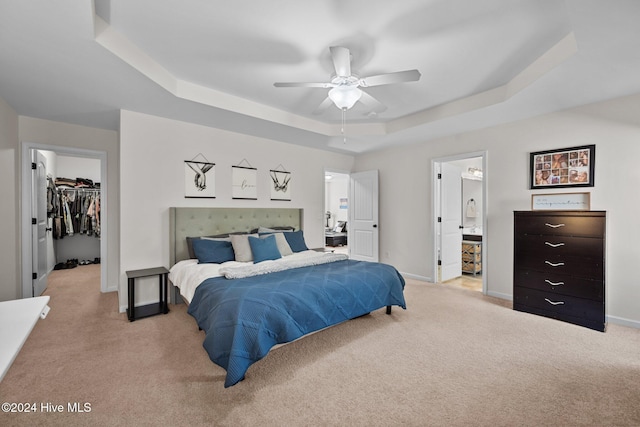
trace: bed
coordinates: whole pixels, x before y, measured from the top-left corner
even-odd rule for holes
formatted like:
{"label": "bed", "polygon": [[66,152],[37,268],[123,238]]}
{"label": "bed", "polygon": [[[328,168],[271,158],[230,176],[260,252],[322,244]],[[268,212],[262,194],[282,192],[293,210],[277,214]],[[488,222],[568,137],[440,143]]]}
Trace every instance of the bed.
{"label": "bed", "polygon": [[243,379],[250,366],[267,355],[274,346],[293,341],[303,336],[386,307],[388,315],[393,305],[406,308],[403,292],[404,280],[394,267],[385,264],[351,260],[346,255],[310,250],[306,245],[302,229],[302,210],[296,209],[172,208],[170,216],[171,228],[171,265],[169,279],[176,288],[174,303],[179,298],[189,304],[188,311],[205,334],[203,345],[212,361],[226,370],[225,387],[233,386]]}

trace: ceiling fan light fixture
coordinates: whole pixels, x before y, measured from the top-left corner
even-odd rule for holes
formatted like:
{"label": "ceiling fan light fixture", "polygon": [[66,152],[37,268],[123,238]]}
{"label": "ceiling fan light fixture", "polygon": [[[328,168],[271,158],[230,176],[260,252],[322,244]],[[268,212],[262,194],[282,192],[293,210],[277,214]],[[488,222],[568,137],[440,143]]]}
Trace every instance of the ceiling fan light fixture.
{"label": "ceiling fan light fixture", "polygon": [[354,86],[342,85],[333,88],[328,92],[328,96],[331,100],[339,109],[343,110],[352,108],[362,95],[362,91],[358,88]]}

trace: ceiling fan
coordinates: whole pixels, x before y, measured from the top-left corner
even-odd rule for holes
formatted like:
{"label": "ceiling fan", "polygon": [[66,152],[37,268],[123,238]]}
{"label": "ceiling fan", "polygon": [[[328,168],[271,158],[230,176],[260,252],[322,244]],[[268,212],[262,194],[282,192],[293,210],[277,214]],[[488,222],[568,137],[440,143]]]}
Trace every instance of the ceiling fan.
{"label": "ceiling fan", "polygon": [[422,76],[418,70],[409,70],[376,75],[367,77],[360,77],[351,73],[351,56],[348,48],[333,45],[330,50],[335,72],[329,82],[275,82],[274,87],[309,87],[330,89],[327,97],[313,113],[320,114],[332,104],[343,111],[350,109],[359,101],[370,109],[369,113],[379,113],[386,110],[386,106],[363,90],[361,88],[416,81]]}

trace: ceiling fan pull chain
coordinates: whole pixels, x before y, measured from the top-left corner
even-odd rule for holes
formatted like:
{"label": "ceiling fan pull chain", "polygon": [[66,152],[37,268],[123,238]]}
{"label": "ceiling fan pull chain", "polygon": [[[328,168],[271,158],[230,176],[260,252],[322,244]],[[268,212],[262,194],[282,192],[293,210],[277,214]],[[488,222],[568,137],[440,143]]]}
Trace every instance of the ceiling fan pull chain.
{"label": "ceiling fan pull chain", "polygon": [[341,130],[343,137],[343,143],[346,144],[345,124],[345,122],[346,108],[342,108],[341,110],[342,112],[342,125]]}

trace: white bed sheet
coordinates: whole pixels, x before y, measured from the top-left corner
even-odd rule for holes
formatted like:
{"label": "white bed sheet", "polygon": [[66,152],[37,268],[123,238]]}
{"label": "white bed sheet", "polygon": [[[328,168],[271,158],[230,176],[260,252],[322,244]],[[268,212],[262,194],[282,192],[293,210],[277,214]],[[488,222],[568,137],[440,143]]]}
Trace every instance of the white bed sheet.
{"label": "white bed sheet", "polygon": [[190,303],[198,285],[207,278],[220,276],[218,270],[224,265],[230,263],[237,263],[234,261],[222,264],[215,264],[211,263],[203,264],[198,264],[198,259],[189,259],[177,262],[169,271],[169,279],[173,285],[179,288],[181,296],[189,303]]}
{"label": "white bed sheet", "polygon": [[[207,264],[199,264],[197,258],[180,261],[170,268],[169,279],[173,285],[179,288],[181,296],[189,303],[190,303],[195,293],[196,288],[205,280],[212,277],[218,277],[222,275],[218,271],[223,267],[238,267],[248,264],[245,262],[229,261],[221,264],[205,263]],[[325,253],[312,250],[307,250],[289,255],[278,260],[268,261],[264,261],[264,263],[273,263],[288,262],[299,259],[301,260],[326,255]]]}

